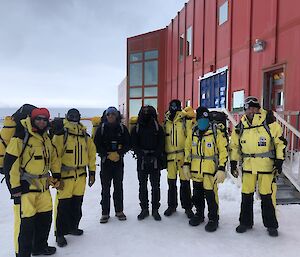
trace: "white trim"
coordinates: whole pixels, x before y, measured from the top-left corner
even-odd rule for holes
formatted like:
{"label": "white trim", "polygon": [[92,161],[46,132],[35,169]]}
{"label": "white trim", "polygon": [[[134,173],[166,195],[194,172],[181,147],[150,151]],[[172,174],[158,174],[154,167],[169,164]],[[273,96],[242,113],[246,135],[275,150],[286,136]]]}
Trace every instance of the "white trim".
{"label": "white trim", "polygon": [[224,66],[224,67],[218,69],[214,72],[210,72],[203,75],[203,77],[199,76],[198,79],[198,81],[201,81],[202,80],[218,74],[227,70],[228,70],[228,66]]}

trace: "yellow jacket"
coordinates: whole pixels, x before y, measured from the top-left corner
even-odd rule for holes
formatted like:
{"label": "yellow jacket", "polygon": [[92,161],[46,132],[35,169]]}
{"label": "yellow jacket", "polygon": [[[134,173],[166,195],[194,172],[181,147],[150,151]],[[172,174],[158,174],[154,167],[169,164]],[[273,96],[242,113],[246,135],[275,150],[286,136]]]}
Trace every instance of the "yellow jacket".
{"label": "yellow jacket", "polygon": [[211,126],[201,137],[199,131],[195,125],[194,128],[189,131],[186,141],[185,146],[185,163],[190,164],[191,168],[191,173],[198,173],[197,177],[201,177],[205,174],[209,174],[214,175],[217,169],[225,171],[225,168],[228,157],[227,146],[227,140],[224,134],[220,130],[216,128],[214,136]]}
{"label": "yellow jacket", "polygon": [[168,160],[175,160],[178,153],[183,155],[184,151],[186,137],[188,133],[188,131],[191,131],[193,124],[192,117],[188,116],[187,112],[183,110],[184,111],[178,111],[175,116],[173,120],[173,121],[169,119],[170,112],[166,112],[164,127],[166,136],[165,145],[165,152],[166,150]]}
{"label": "yellow jacket", "polygon": [[[16,134],[11,140],[6,150],[4,169],[9,172],[9,180],[12,194],[20,192],[25,193],[36,190],[40,191],[44,191],[48,189],[46,173],[47,174],[50,169],[52,172],[52,176],[58,178],[60,177],[60,168],[59,161],[57,157],[57,153],[51,142],[51,141],[46,132],[41,136],[41,135],[33,131],[30,118],[28,118],[21,121],[21,123],[28,132],[27,133],[23,131]],[[31,175],[36,176],[40,176],[40,178],[31,178],[32,184],[28,180],[24,180],[24,177],[20,175],[23,171],[30,176]],[[26,140],[26,134],[29,135],[25,149],[23,145]]]}
{"label": "yellow jacket", "polygon": [[64,127],[65,133],[61,135],[54,135],[52,140],[53,144],[57,149],[58,155],[61,159],[61,174],[62,178],[71,176],[75,175],[75,169],[83,169],[84,174],[87,166],[90,172],[95,172],[96,168],[96,148],[93,141],[87,133],[85,128],[81,123],[77,124],[64,120]]}
{"label": "yellow jacket", "polygon": [[[282,129],[278,122],[274,122],[267,125],[273,139],[272,140],[264,125],[264,121],[266,125],[266,117],[267,113],[265,110],[261,109],[259,114],[255,114],[251,125],[245,115],[243,116],[240,123],[233,132],[231,136],[230,149],[230,159],[233,161],[243,160],[243,171],[250,171],[254,174],[261,172],[266,172],[271,173],[274,165],[274,159],[280,159],[284,160],[285,153],[285,141],[282,135]],[[241,136],[241,126],[243,127]]]}

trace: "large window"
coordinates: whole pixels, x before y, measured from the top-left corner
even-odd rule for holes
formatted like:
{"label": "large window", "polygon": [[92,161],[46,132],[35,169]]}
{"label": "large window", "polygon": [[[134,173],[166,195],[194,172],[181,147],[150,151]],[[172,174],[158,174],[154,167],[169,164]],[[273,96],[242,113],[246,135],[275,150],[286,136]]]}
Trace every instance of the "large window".
{"label": "large window", "polygon": [[158,61],[156,60],[154,61],[148,61],[144,63],[144,85],[157,85],[158,81]]}
{"label": "large window", "polygon": [[129,117],[137,116],[142,105],[142,99],[130,99],[129,104]]}
{"label": "large window", "polygon": [[130,86],[141,86],[142,84],[142,63],[131,63],[130,66]]}
{"label": "large window", "polygon": [[146,51],[144,54],[145,60],[153,59],[157,59],[158,57],[158,50],[154,50],[150,51]]}
{"label": "large window", "polygon": [[132,62],[141,61],[142,59],[142,52],[137,52],[139,53],[134,53],[130,54],[130,62]]}
{"label": "large window", "polygon": [[181,62],[183,60],[184,50],[184,34],[182,34],[179,39],[179,61]]}
{"label": "large window", "polygon": [[186,38],[187,36],[186,41],[186,56],[188,56],[192,55],[192,27],[190,27],[187,29],[187,33],[186,36],[187,34]]}
{"label": "large window", "polygon": [[138,87],[136,88],[130,88],[130,98],[142,97],[142,87]]}
{"label": "large window", "polygon": [[147,97],[157,97],[158,93],[157,87],[145,87],[144,90],[144,96]]}
{"label": "large window", "polygon": [[153,106],[157,111],[157,98],[145,98],[144,101],[144,105],[150,105]]}

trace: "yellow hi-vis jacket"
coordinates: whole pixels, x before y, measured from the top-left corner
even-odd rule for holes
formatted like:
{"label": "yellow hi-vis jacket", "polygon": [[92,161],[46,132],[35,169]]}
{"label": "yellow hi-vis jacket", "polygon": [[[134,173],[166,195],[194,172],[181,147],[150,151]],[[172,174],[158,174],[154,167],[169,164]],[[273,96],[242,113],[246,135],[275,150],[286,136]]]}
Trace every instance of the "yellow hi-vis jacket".
{"label": "yellow hi-vis jacket", "polygon": [[206,132],[201,136],[198,129],[196,124],[190,132],[189,130],[185,145],[185,163],[191,165],[191,171],[192,179],[196,181],[201,181],[201,180],[205,174],[210,175],[214,175],[218,169],[225,171],[225,167],[227,162],[228,156],[227,147],[228,143],[227,139],[223,133],[216,127],[212,130],[212,124]]}
{"label": "yellow hi-vis jacket", "polygon": [[[56,178],[60,178],[60,167],[59,160],[57,157],[57,153],[48,136],[47,132],[41,135],[33,131],[30,118],[30,117],[21,121],[21,123],[25,129],[20,135],[16,134],[11,140],[6,150],[4,168],[9,171],[9,180],[12,194],[20,192],[25,193],[32,192],[43,192],[49,189],[47,181],[49,176],[49,170],[52,170],[52,176]],[[27,136],[27,140],[23,138]],[[27,144],[25,145],[26,140]]]}
{"label": "yellow hi-vis jacket", "polygon": [[86,168],[87,166],[90,172],[95,172],[96,168],[96,148],[91,138],[86,131],[86,127],[80,123],[78,124],[74,123],[64,120],[64,127],[65,133],[62,135],[54,135],[52,140],[53,144],[57,149],[58,155],[61,159],[61,178],[67,177],[74,176],[82,174],[75,174],[76,170],[81,169],[83,173],[86,173]]}
{"label": "yellow hi-vis jacket", "polygon": [[170,161],[178,159],[178,155],[182,156],[182,161],[183,161],[185,142],[188,131],[191,131],[193,124],[192,117],[189,116],[187,112],[183,110],[184,111],[178,111],[175,116],[173,120],[173,121],[169,119],[170,112],[166,112],[164,127],[166,136],[165,145],[165,150],[167,154],[167,160]]}
{"label": "yellow hi-vis jacket", "polygon": [[[243,164],[243,170],[247,172],[252,172],[252,174],[263,173],[272,173],[274,164],[274,159],[280,159],[284,160],[285,156],[285,140],[282,134],[282,129],[278,122],[274,122],[268,125],[266,120],[267,112],[261,108],[259,113],[254,115],[252,123],[251,125],[245,114],[242,116],[241,121],[231,135],[230,150],[230,159],[233,161],[238,161],[242,160]],[[267,132],[268,128],[271,135]]]}

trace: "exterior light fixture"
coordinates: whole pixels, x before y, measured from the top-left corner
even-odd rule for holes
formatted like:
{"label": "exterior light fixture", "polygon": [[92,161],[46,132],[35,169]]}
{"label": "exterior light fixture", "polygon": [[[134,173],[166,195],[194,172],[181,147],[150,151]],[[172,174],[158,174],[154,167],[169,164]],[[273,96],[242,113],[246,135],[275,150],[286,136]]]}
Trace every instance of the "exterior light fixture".
{"label": "exterior light fixture", "polygon": [[196,63],[200,61],[200,57],[195,57],[192,59],[194,60],[192,61]]}
{"label": "exterior light fixture", "polygon": [[260,52],[264,51],[266,46],[266,42],[262,40],[258,39],[256,39],[254,45],[252,47],[254,52]]}

